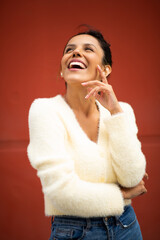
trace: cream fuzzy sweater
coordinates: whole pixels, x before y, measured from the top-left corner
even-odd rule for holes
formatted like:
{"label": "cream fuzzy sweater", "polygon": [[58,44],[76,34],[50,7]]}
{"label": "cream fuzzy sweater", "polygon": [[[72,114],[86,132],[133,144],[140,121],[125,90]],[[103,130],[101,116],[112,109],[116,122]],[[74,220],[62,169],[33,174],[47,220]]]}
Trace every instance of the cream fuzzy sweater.
{"label": "cream fuzzy sweater", "polygon": [[30,142],[28,148],[28,156],[32,166],[36,169],[41,181],[45,202],[45,215],[67,215],[85,217],[92,217],[116,215],[122,214],[125,205],[130,203],[130,201],[124,201],[119,185],[126,187],[132,187],[138,184],[145,174],[145,158],[141,150],[141,145],[137,137],[137,128],[133,111],[130,105],[126,103],[120,102],[122,109],[125,112],[111,116],[109,112],[97,102],[100,112],[99,131],[97,144],[90,140],[79,124],[72,110],[60,94],[52,98],[37,99],[32,103],[29,114],[29,122]]}

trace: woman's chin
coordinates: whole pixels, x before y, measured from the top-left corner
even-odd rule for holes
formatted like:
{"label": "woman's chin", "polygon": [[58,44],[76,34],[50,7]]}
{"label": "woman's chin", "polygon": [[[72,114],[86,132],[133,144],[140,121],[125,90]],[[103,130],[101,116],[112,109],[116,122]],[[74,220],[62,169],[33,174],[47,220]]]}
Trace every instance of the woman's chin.
{"label": "woman's chin", "polygon": [[90,76],[91,77],[81,76],[77,74],[76,76],[76,74],[73,76],[68,76],[64,78],[65,82],[68,84],[79,84],[85,82],[94,80],[96,78],[94,78]]}

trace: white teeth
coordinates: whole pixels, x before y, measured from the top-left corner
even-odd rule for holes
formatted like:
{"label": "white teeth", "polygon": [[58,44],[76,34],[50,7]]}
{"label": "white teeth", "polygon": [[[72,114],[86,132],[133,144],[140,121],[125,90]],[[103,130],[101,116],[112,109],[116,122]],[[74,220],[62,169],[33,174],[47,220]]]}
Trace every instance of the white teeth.
{"label": "white teeth", "polygon": [[69,68],[71,68],[71,67],[76,65],[81,67],[83,69],[87,68],[86,67],[82,62],[78,62],[74,61],[76,62],[72,62],[69,64]]}

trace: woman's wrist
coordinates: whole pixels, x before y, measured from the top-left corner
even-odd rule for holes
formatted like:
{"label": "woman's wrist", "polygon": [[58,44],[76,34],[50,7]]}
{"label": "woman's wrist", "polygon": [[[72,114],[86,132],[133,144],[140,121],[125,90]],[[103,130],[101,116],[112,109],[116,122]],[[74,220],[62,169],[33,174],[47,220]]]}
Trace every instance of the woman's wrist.
{"label": "woman's wrist", "polygon": [[126,200],[126,193],[121,187],[121,192],[124,200],[125,198]]}
{"label": "woman's wrist", "polygon": [[113,115],[120,113],[124,112],[123,111],[121,107],[120,106],[116,108],[115,108],[112,110],[110,110],[110,114]]}

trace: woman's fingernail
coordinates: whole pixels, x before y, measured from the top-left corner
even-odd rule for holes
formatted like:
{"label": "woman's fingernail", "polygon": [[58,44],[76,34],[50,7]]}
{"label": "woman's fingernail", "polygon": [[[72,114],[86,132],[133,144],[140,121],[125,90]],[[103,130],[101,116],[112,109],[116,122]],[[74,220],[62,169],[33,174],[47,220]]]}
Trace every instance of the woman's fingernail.
{"label": "woman's fingernail", "polygon": [[80,83],[83,85],[86,85],[85,81],[84,83]]}
{"label": "woman's fingernail", "polygon": [[88,93],[85,97],[86,100],[88,97]]}

